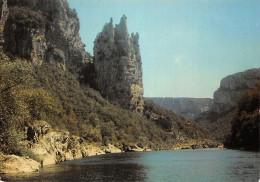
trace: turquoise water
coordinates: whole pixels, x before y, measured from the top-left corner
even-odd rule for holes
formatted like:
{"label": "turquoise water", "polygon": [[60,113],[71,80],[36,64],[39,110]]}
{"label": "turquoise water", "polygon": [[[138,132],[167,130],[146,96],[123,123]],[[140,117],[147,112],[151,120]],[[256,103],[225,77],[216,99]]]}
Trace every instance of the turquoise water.
{"label": "turquoise water", "polygon": [[108,154],[100,156],[95,156],[80,160],[69,161],[56,165],[46,166],[36,173],[21,174],[12,176],[8,175],[0,175],[3,181],[144,181],[159,182],[157,181],[168,182],[177,181],[184,182],[211,182],[222,182],[226,181],[235,182],[243,181],[248,182],[258,182],[259,178],[259,166],[260,162],[259,157],[259,153],[233,150],[213,149],[200,149],[196,150],[187,150],[163,151],[127,153],[115,154]]}

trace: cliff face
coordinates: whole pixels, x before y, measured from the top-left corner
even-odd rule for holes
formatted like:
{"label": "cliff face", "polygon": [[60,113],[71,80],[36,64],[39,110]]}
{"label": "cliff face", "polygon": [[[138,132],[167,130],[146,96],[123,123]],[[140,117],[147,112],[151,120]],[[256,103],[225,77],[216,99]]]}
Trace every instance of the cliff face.
{"label": "cliff face", "polygon": [[99,33],[94,43],[94,64],[97,76],[96,81],[97,86],[102,96],[119,103],[123,108],[129,109],[137,112],[142,113],[143,109],[143,93],[142,70],[142,65],[138,41],[139,37],[138,33],[129,35],[126,22],[126,16],[123,16],[121,19],[119,24],[114,27],[112,18],[104,27],[103,32]]}
{"label": "cliff face", "polygon": [[242,94],[246,92],[247,90],[255,88],[256,84],[260,82],[260,68],[256,68],[258,69],[252,69],[242,72],[237,73],[232,75],[230,75],[221,80],[220,87],[214,94],[214,100],[212,110],[218,113],[224,112],[227,111],[236,105],[238,101]]}
{"label": "cliff face", "polygon": [[185,118],[194,120],[200,113],[205,112],[211,109],[213,101],[212,99],[206,98],[165,98],[153,97],[151,98],[146,98],[150,100],[151,100],[157,104],[168,109]]}
{"label": "cliff face", "polygon": [[63,68],[67,67],[76,66],[82,63],[89,62],[91,58],[89,54],[85,52],[79,33],[79,20],[76,11],[70,9],[66,0],[8,0],[9,16],[4,29],[4,48],[6,52],[31,60],[36,64],[40,64],[43,62],[50,62]]}
{"label": "cliff face", "polygon": [[228,76],[221,80],[220,87],[214,94],[213,104],[212,108],[208,111],[200,114],[195,120],[199,125],[205,128],[213,135],[215,139],[219,140],[223,140],[228,133],[230,132],[231,128],[231,121],[235,111],[235,107],[241,97],[246,91],[251,90],[256,87],[256,86],[260,81],[260,68],[252,69],[241,72]]}

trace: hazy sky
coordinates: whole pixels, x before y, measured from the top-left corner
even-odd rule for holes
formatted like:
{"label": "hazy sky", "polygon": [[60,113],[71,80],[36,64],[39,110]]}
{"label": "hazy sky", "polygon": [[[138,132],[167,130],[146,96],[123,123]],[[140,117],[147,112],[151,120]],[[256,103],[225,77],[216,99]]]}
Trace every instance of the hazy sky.
{"label": "hazy sky", "polygon": [[115,24],[118,24],[120,19],[124,13],[127,17],[129,33],[134,32],[138,32],[140,36],[139,42],[141,51],[143,66],[143,76],[145,95],[147,97],[155,96],[160,97],[207,97],[212,98],[215,90],[219,87],[219,83],[222,78],[228,75],[248,69],[260,67],[260,0],[68,0],[70,7],[77,10],[81,25],[80,33],[83,41],[86,45],[86,50],[93,55],[93,42],[98,34],[106,23],[113,17]]}

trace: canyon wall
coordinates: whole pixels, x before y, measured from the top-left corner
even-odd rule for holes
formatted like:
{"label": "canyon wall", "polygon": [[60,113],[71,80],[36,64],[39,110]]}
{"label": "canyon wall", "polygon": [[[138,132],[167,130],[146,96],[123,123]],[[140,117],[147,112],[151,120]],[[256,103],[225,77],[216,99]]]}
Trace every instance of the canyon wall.
{"label": "canyon wall", "polygon": [[195,118],[195,122],[196,122],[201,126],[209,131],[215,139],[222,141],[225,139],[226,135],[230,132],[231,128],[231,121],[233,117],[235,112],[235,108],[237,105],[239,100],[243,95],[247,91],[256,88],[256,85],[260,83],[260,68],[256,68],[254,69],[246,70],[246,71],[233,74],[226,77],[221,80],[220,87],[215,91],[214,96],[212,108],[208,111],[200,114]]}
{"label": "canyon wall", "polygon": [[224,112],[227,111],[236,105],[239,99],[242,95],[244,93],[248,90],[255,88],[256,84],[260,83],[260,68],[257,68],[248,70],[245,71],[230,75],[226,77],[221,80],[219,89],[218,90],[214,92],[214,98],[213,103],[212,110],[218,113]]}
{"label": "canyon wall", "polygon": [[61,0],[8,0],[9,16],[5,25],[4,32],[4,47],[5,51],[17,56],[31,60],[36,64],[41,64],[44,62],[48,62],[58,66],[64,69],[67,67],[77,66],[83,63],[91,62],[91,57],[85,50],[79,34],[79,28],[80,26],[76,11],[70,9],[67,0]]}

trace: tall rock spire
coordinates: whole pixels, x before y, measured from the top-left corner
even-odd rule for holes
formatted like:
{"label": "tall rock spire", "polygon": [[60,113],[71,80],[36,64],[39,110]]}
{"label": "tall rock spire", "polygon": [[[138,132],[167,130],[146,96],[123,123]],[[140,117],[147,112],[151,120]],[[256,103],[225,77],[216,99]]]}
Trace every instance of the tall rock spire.
{"label": "tall rock spire", "polygon": [[121,19],[119,24],[113,27],[113,23],[112,18],[110,22],[105,25],[101,33],[99,33],[94,43],[94,64],[97,75],[96,82],[99,90],[102,96],[106,97],[112,101],[118,102],[123,108],[131,110],[135,112],[142,113],[143,111],[143,92],[142,69],[142,65],[140,53],[138,39],[139,41],[139,34],[131,34],[130,38],[127,27],[127,19],[124,14]]}

